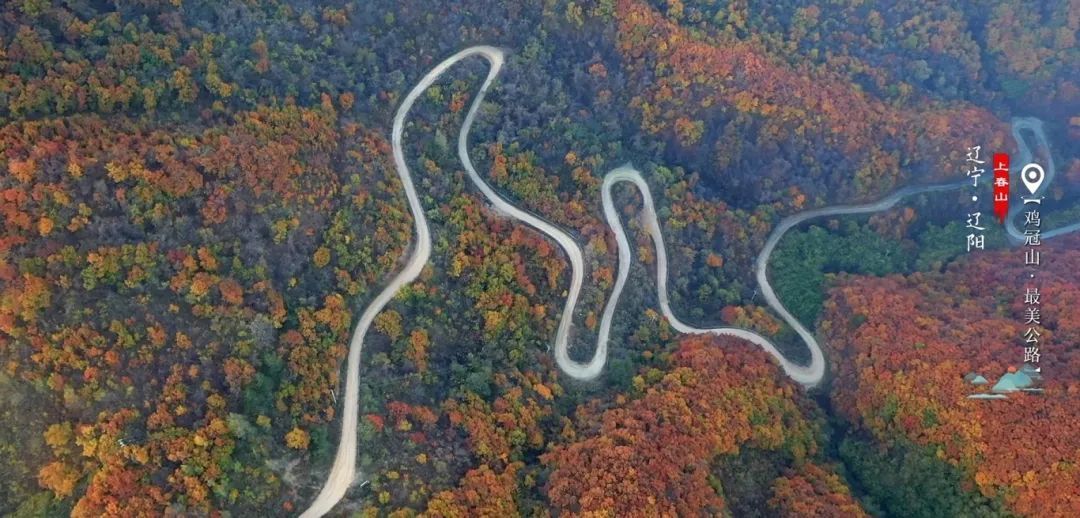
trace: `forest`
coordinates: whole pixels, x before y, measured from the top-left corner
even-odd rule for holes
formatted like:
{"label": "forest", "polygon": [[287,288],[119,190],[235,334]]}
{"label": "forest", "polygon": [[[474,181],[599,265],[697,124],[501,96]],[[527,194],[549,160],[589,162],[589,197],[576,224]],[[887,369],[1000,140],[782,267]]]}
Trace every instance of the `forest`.
{"label": "forest", "polygon": [[[974,391],[963,375],[975,371],[996,378],[1023,363],[1023,321],[1010,316],[1023,312],[1024,298],[1015,296],[1012,280],[1026,271],[1023,265],[1005,258],[1016,251],[1002,251],[966,258],[939,272],[883,277],[842,276],[826,303],[820,328],[835,351],[835,376],[830,397],[832,406],[853,428],[840,454],[854,458],[856,478],[869,471],[871,479],[879,478],[876,458],[907,471],[912,463],[939,464],[957,474],[943,476],[967,483],[969,495],[943,493],[938,488],[941,478],[923,478],[920,486],[911,489],[881,482],[876,496],[893,514],[932,516],[931,509],[954,509],[957,514],[989,515],[993,505],[996,514],[1068,516],[1080,511],[1080,502],[1074,489],[1080,476],[1072,459],[1078,447],[1076,433],[1080,364],[1076,269],[1080,264],[1079,241],[1074,236],[1048,246],[1040,287],[1043,333],[1049,341],[1043,349],[1043,394],[1016,394],[992,404],[965,398]],[[896,492],[908,489],[940,498],[918,510]],[[1026,438],[1036,438],[1037,444],[1026,443]],[[919,461],[919,451],[929,451]]]}
{"label": "forest", "polygon": [[[602,175],[631,160],[652,186],[669,254],[671,306],[693,324],[750,328],[795,351],[802,345],[761,299],[752,271],[756,254],[781,218],[813,207],[875,200],[902,186],[958,180],[967,146],[1015,152],[1007,122],[1020,115],[1044,119],[1059,174],[1048,194],[1059,222],[1075,220],[1080,178],[1080,4],[1077,0],[903,3],[719,0],[368,1],[15,0],[0,6],[0,514],[16,516],[296,515],[304,510],[324,480],[339,439],[344,360],[355,321],[413,245],[412,223],[390,150],[393,112],[411,86],[437,62],[471,44],[506,48],[509,60],[485,100],[470,139],[470,156],[487,181],[509,200],[571,232],[586,251],[586,287],[574,321],[572,357],[588,358],[615,274],[616,244],[599,204]],[[362,359],[359,478],[334,515],[386,516],[709,515],[762,516],[930,516],[935,508],[976,515],[1078,516],[1074,440],[1078,288],[1077,239],[1053,243],[1048,328],[1056,345],[1045,361],[1057,371],[1046,395],[983,405],[963,399],[962,370],[1004,371],[1014,302],[1006,290],[1018,272],[998,230],[985,253],[963,254],[959,193],[920,196],[873,217],[814,220],[783,238],[770,273],[784,304],[825,343],[831,382],[810,393],[788,379],[766,353],[736,339],[681,336],[658,313],[653,245],[635,218],[643,201],[628,190],[616,196],[635,246],[631,280],[618,307],[608,365],[598,382],[582,383],[561,376],[549,351],[571,270],[564,254],[546,237],[491,210],[465,177],[452,142],[487,69],[477,60],[462,63],[421,97],[406,128],[405,149],[434,237],[431,264],[375,320]],[[1022,448],[1012,427],[1038,435],[1042,450]]]}

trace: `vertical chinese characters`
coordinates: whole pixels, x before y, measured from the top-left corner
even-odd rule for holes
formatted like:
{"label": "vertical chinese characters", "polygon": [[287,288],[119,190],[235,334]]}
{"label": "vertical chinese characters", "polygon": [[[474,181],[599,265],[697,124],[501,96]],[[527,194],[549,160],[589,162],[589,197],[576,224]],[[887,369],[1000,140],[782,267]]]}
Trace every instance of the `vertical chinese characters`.
{"label": "vertical chinese characters", "polygon": [[[985,236],[983,232],[986,228],[980,225],[980,219],[982,215],[980,211],[976,211],[967,213],[966,224],[965,228],[970,231],[966,237],[966,250],[969,252],[974,249],[983,250],[985,246]],[[977,190],[979,183],[979,179],[985,171],[981,166],[986,162],[978,157],[981,150],[981,146],[977,145],[976,146],[968,147],[965,160],[966,169],[964,171],[967,177],[972,180],[972,187]],[[978,202],[978,196],[973,194],[972,201]]]}

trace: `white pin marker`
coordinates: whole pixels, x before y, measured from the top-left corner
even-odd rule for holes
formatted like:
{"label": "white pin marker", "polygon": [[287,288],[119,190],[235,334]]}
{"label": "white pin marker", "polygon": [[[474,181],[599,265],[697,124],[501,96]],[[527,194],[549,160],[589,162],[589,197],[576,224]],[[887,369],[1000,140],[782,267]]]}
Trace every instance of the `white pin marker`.
{"label": "white pin marker", "polygon": [[1044,179],[1044,170],[1038,163],[1029,163],[1023,167],[1021,177],[1023,182],[1032,195],[1034,195],[1041,185]]}

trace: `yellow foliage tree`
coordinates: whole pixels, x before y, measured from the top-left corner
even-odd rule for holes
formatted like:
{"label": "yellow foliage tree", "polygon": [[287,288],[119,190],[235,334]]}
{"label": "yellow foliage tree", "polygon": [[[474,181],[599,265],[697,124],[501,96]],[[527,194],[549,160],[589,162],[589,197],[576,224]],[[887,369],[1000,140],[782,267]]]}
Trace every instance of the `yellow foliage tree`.
{"label": "yellow foliage tree", "polygon": [[52,491],[59,498],[64,498],[71,495],[79,478],[79,473],[73,468],[60,461],[55,461],[45,466],[39,471],[38,478],[39,483],[42,487]]}
{"label": "yellow foliage tree", "polygon": [[403,332],[402,325],[402,318],[399,313],[393,310],[388,310],[379,314],[374,320],[374,327],[380,332],[386,335],[393,340],[395,340],[402,336]]}
{"label": "yellow foliage tree", "polygon": [[305,450],[308,448],[310,441],[310,437],[308,433],[299,427],[295,427],[285,435],[285,440],[288,447],[300,450]]}
{"label": "yellow foliage tree", "polygon": [[330,250],[325,247],[319,247],[315,252],[313,258],[314,265],[319,268],[326,266],[330,260]]}
{"label": "yellow foliage tree", "polygon": [[42,217],[39,221],[38,225],[38,229],[41,236],[46,236],[50,234],[54,227],[54,223],[51,218],[46,217]]}

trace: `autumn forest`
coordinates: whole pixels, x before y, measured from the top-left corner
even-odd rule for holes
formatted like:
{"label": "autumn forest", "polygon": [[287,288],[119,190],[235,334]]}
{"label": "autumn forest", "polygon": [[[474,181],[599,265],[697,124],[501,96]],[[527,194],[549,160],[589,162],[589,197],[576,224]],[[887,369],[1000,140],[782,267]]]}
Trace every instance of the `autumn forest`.
{"label": "autumn forest", "polygon": [[[681,319],[700,327],[734,326],[764,336],[792,362],[809,362],[808,346],[765,298],[753,272],[758,254],[782,219],[810,209],[876,201],[901,188],[961,181],[968,151],[1018,153],[1009,123],[1015,116],[1041,119],[1050,145],[1032,158],[1057,165],[1042,206],[1047,230],[1080,220],[1080,0],[911,1],[882,7],[860,0],[544,0],[540,1],[12,0],[0,7],[0,516],[299,516],[325,483],[341,438],[346,360],[357,319],[417,246],[413,218],[393,156],[394,112],[417,81],[441,60],[473,44],[503,48],[507,60],[480,106],[467,148],[476,170],[506,200],[568,232],[584,251],[584,286],[573,317],[569,355],[582,363],[592,356],[603,312],[617,278],[618,246],[600,203],[604,174],[631,161],[650,185],[667,250],[669,303]],[[646,202],[638,191],[616,185],[613,197],[632,244],[629,280],[615,312],[606,366],[596,380],[579,381],[561,372],[551,349],[572,274],[566,251],[548,237],[494,209],[470,182],[455,147],[467,110],[489,71],[483,60],[469,57],[422,93],[408,117],[402,147],[432,235],[431,260],[375,317],[361,353],[355,481],[329,516],[400,517],[615,516],[1080,516],[1080,234],[1045,240],[1041,267],[1044,390],[993,401],[971,399],[970,372],[998,376],[1022,364],[1024,256],[970,189],[919,193],[875,214],[814,218],[786,232],[769,259],[769,277],[782,304],[819,339],[827,364],[823,382],[809,389],[791,379],[769,353],[744,339],[677,332],[658,305],[657,252],[640,215]],[[965,249],[965,215],[983,211],[986,250]]]}

